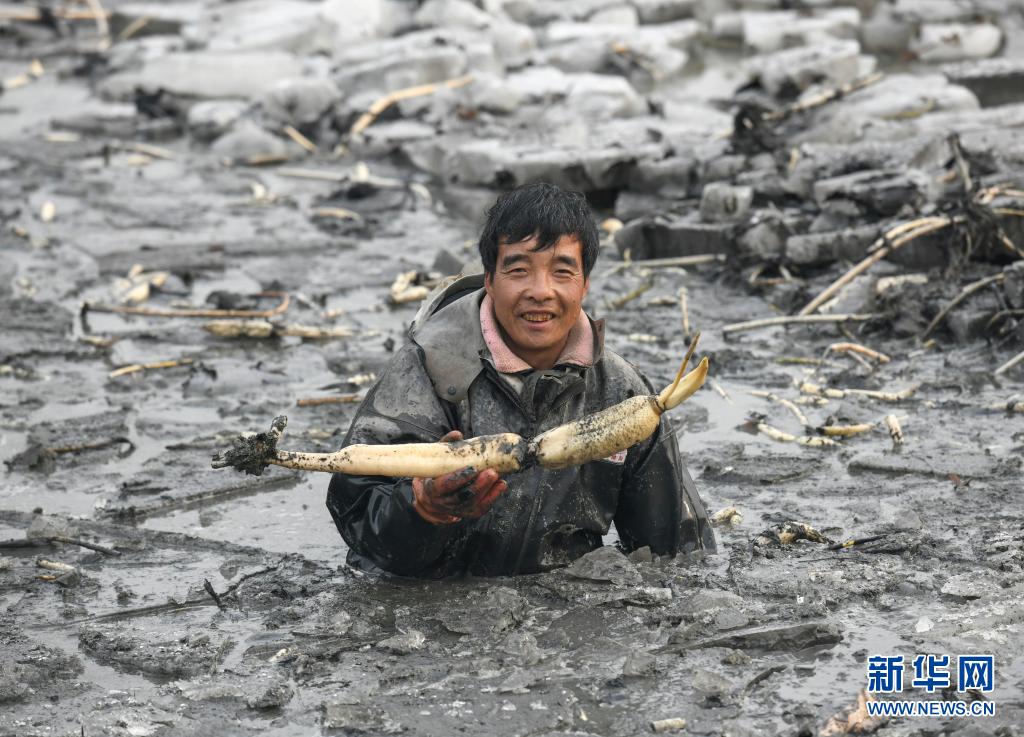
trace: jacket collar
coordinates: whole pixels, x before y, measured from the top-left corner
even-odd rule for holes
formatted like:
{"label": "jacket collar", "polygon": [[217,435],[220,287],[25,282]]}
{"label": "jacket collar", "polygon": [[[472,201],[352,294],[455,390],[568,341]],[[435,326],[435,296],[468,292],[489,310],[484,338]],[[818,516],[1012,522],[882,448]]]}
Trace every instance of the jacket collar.
{"label": "jacket collar", "polygon": [[[410,337],[423,351],[425,366],[437,395],[448,402],[457,403],[466,398],[470,386],[484,368],[484,361],[491,361],[491,356],[483,336],[480,320],[480,306],[486,293],[482,287],[482,275],[473,275],[456,280],[429,297],[410,328]],[[594,346],[593,359],[596,364],[603,357],[604,335],[604,320],[592,320],[588,316],[593,334]],[[445,298],[477,285],[477,289],[444,306]]]}

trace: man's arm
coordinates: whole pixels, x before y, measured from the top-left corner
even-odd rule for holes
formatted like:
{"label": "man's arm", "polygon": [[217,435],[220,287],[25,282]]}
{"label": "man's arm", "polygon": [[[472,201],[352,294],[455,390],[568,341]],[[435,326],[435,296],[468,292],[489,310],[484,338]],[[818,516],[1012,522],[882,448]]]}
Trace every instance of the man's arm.
{"label": "man's arm", "polygon": [[679,455],[677,441],[669,418],[663,414],[658,430],[647,440],[630,449],[627,455],[625,480],[621,489],[615,523],[622,545],[629,551],[648,545],[655,554],[668,555],[699,550],[712,553],[718,549],[706,510],[693,482]]}
{"label": "man's arm", "polygon": [[[329,485],[327,505],[338,529],[356,560],[362,558],[387,571],[402,575],[415,575],[433,566],[440,558],[459,525],[431,524],[414,509],[413,479],[334,474]],[[454,428],[456,419],[451,408],[446,408],[434,392],[415,346],[406,346],[392,361],[361,404],[343,444],[389,444],[436,441]]]}

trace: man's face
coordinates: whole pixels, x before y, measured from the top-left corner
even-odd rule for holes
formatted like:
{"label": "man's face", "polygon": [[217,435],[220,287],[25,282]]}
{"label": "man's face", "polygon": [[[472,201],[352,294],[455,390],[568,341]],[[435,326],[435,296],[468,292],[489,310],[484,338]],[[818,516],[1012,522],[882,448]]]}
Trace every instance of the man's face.
{"label": "man's face", "polygon": [[551,368],[564,348],[569,332],[578,320],[582,302],[589,288],[589,280],[583,275],[582,244],[575,236],[562,236],[552,247],[535,252],[536,237],[513,244],[500,243],[494,275],[485,278],[485,288],[493,301],[495,314],[510,348],[520,357],[536,369]]}

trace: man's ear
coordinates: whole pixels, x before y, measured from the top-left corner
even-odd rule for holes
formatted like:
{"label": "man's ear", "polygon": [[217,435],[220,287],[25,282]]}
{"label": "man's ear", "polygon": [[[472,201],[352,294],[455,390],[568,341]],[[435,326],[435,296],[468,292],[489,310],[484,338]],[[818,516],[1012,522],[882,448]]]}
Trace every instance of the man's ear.
{"label": "man's ear", "polygon": [[487,293],[490,295],[493,288],[493,273],[489,273],[485,272],[484,277],[484,286]]}

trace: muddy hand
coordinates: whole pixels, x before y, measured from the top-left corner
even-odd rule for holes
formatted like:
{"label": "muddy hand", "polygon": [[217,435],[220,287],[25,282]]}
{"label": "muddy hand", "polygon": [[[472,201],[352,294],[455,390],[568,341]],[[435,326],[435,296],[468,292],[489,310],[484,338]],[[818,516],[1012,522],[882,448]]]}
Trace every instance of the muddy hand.
{"label": "muddy hand", "polygon": [[[478,473],[471,468],[463,468],[437,477],[413,479],[414,508],[421,517],[435,525],[451,524],[463,519],[477,519],[487,512],[501,494],[507,490],[507,484],[494,469],[486,469]],[[458,431],[451,431],[441,438],[442,443],[462,440],[462,434]]]}

